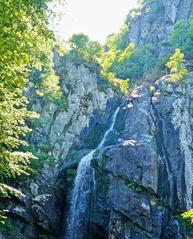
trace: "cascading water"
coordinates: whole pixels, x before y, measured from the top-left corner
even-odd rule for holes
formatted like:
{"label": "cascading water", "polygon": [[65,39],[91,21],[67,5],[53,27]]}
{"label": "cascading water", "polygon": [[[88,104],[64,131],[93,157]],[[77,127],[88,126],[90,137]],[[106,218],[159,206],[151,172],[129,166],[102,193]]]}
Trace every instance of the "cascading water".
{"label": "cascading water", "polygon": [[74,184],[74,188],[72,193],[71,204],[69,214],[67,229],[66,235],[65,239],[81,239],[83,238],[83,234],[86,229],[87,224],[86,217],[87,212],[88,214],[89,205],[88,207],[89,201],[89,196],[91,192],[91,186],[94,182],[93,177],[93,170],[91,166],[90,166],[93,155],[98,149],[102,148],[105,142],[108,135],[113,129],[115,124],[116,118],[120,108],[117,108],[114,114],[113,115],[111,124],[110,128],[106,131],[102,140],[95,150],[93,150],[88,154],[81,159],[79,164],[78,166],[77,173]]}

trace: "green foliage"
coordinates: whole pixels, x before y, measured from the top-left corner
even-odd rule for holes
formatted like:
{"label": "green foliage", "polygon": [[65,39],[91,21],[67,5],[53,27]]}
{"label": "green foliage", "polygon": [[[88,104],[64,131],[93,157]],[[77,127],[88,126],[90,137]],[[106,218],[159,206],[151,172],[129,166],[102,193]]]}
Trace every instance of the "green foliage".
{"label": "green foliage", "polygon": [[[27,100],[24,94],[26,85],[31,71],[35,69],[42,71],[45,67],[50,69],[53,65],[52,58],[52,51],[54,44],[54,39],[53,35],[47,28],[47,1],[43,0],[34,1],[30,0],[20,0],[16,1],[12,0],[4,1],[0,0],[0,57],[0,131],[0,196],[7,196],[10,194],[18,194],[18,191],[8,186],[7,182],[21,175],[28,175],[30,159],[35,157],[29,152],[25,152],[20,149],[28,144],[23,139],[26,134],[30,132],[30,130],[25,123],[28,118],[37,118],[37,114],[27,111]],[[51,76],[47,75],[43,81],[46,89],[46,93],[52,98],[55,93],[58,96],[58,79],[51,70]],[[52,80],[54,78],[54,85]]]}
{"label": "green foliage", "polygon": [[191,18],[190,19],[188,23],[188,28],[186,33],[186,37],[183,48],[182,48],[184,52],[188,54],[192,54],[193,52],[193,17]]}
{"label": "green foliage", "polygon": [[69,40],[70,45],[71,49],[69,52],[69,54],[73,55],[76,57],[82,58],[88,61],[94,61],[98,62],[99,58],[102,56],[103,52],[103,48],[101,44],[96,41],[90,41],[89,37],[83,34],[84,33],[80,33],[78,34],[74,34]]}
{"label": "green foliage", "polygon": [[30,77],[33,84],[32,83],[32,88],[34,88],[35,92],[38,97],[44,97],[46,101],[47,100],[51,101],[63,108],[66,109],[68,108],[68,104],[67,100],[62,91],[59,83],[59,78],[56,74],[55,69],[54,71],[53,67],[49,69],[46,65],[44,68],[44,70],[40,71],[36,69],[36,70],[33,71]]}
{"label": "green foliage", "polygon": [[184,219],[188,219],[192,222],[190,223],[193,224],[193,209],[190,209],[190,210],[182,214],[182,216]]}
{"label": "green foliage", "polygon": [[59,84],[59,77],[58,77],[53,69],[54,68],[52,68],[44,74],[43,73],[39,73],[39,79],[34,80],[36,81],[35,88],[36,86],[36,94],[41,97],[46,97],[46,99],[47,99],[66,109],[68,107],[68,103],[66,98],[64,96]]}
{"label": "green foliage", "polygon": [[188,210],[188,211],[181,214],[180,221],[184,228],[186,228],[186,233],[187,231],[188,238],[191,238],[189,239],[193,238],[193,209],[192,209]]}
{"label": "green foliage", "polygon": [[139,0],[138,2],[143,5],[144,4],[148,2],[150,2],[150,0]]}
{"label": "green foliage", "polygon": [[155,86],[151,85],[149,88],[150,93],[153,93],[151,94],[155,93]]}
{"label": "green foliage", "polygon": [[123,50],[121,51],[125,50],[125,49],[128,45],[128,40],[127,40],[129,29],[128,30],[128,26],[129,25],[125,24],[121,27],[120,32],[119,32],[116,34],[110,35],[107,39],[107,45],[110,50],[114,52],[116,52],[118,50]]}
{"label": "green foliage", "polygon": [[66,58],[67,60],[72,59],[75,64],[83,64],[87,67],[88,67],[90,71],[96,71],[97,70],[99,74],[99,78],[98,85],[101,90],[106,90],[104,89],[109,88],[112,83],[113,79],[115,78],[113,74],[109,73],[107,69],[110,68],[111,64],[113,60],[113,57],[110,52],[105,53],[103,48],[101,44],[96,41],[89,41],[91,40],[87,36],[82,33],[78,33],[80,34],[74,34],[69,40],[69,41],[71,48],[64,56],[62,62],[62,66],[65,71]]}
{"label": "green foliage", "polygon": [[[100,72],[99,86],[102,90],[110,86],[110,85],[114,87],[117,86],[121,89],[122,92],[126,93],[128,90],[128,81],[123,79],[120,81],[115,80],[116,77],[115,72],[112,71],[112,66],[115,62],[120,64],[132,55],[135,47],[133,43],[126,44],[126,40],[128,32],[128,26],[125,24],[121,29],[121,31],[117,34],[112,35],[108,37],[107,42],[108,51],[105,52],[102,46],[98,42],[89,40],[88,36],[84,35],[83,33],[75,34],[69,39],[69,41],[71,48],[69,52],[67,53],[65,57],[73,57],[76,62],[79,60],[81,61],[94,62],[100,65],[99,73]],[[94,67],[96,70],[96,65]]]}
{"label": "green foliage", "polygon": [[135,44],[134,43],[130,43],[127,47],[121,54],[118,60],[120,62],[125,60],[131,57],[133,53],[133,51],[135,48]]}
{"label": "green foliage", "polygon": [[0,212],[0,231],[2,231],[1,228],[1,226],[5,224],[7,217],[6,216],[6,212],[8,211],[2,210]]}
{"label": "green foliage", "polygon": [[39,117],[41,118],[31,119],[29,123],[29,124],[32,129],[38,128],[39,127],[43,127],[50,122],[51,122],[51,119],[49,118],[45,118]]}
{"label": "green foliage", "polygon": [[[156,48],[153,44],[148,44],[135,48],[135,44],[131,42],[128,42],[128,26],[125,24],[119,33],[109,36],[107,40],[107,46],[108,50],[103,55],[101,63],[103,70],[103,74],[109,81],[111,83],[116,85],[118,81],[114,79],[119,79],[123,80],[126,79],[130,79],[130,82],[133,83],[137,80],[142,79],[145,75],[150,74],[159,75],[162,69],[165,65],[164,59],[157,60],[156,53]],[[118,85],[120,86],[120,82]]]}
{"label": "green foliage", "polygon": [[39,171],[40,172],[45,165],[46,164],[52,167],[55,162],[53,157],[49,155],[49,151],[51,151],[51,146],[46,144],[42,144],[41,146],[40,144],[38,151],[37,148],[35,146],[31,145],[27,147],[27,150],[31,152],[31,153],[37,157],[37,160],[32,160],[30,161],[31,171],[32,175],[36,175]]}
{"label": "green foliage", "polygon": [[[147,76],[149,77],[156,78],[160,76],[162,71],[165,67],[165,63],[166,59],[164,58],[158,59],[156,46],[152,44],[147,44],[140,46],[136,48],[134,43],[128,41],[128,37],[129,31],[127,23],[121,29],[119,33],[109,36],[107,40],[107,51],[103,54],[102,63],[103,70],[105,75],[106,75],[110,82],[112,82],[112,78],[125,79],[130,79],[131,84],[137,81],[139,81],[143,78]],[[162,8],[162,1],[151,0],[151,7],[158,8]],[[130,14],[127,18],[126,22],[128,22],[130,17],[132,17],[130,12]]]}
{"label": "green foliage", "polygon": [[99,77],[98,86],[101,91],[105,91],[104,90],[112,87],[110,81],[109,82],[108,77],[103,74],[102,75],[102,71]]}
{"label": "green foliage", "polygon": [[174,54],[169,58],[169,60],[166,65],[170,70],[170,74],[169,81],[173,83],[176,83],[180,81],[185,77],[186,77],[188,73],[187,69],[183,66],[184,55],[181,51],[180,49],[176,49]]}
{"label": "green foliage", "polygon": [[120,80],[120,89],[124,94],[128,94],[129,84],[129,80]]}
{"label": "green foliage", "polygon": [[193,51],[193,17],[191,18],[190,18],[188,22],[186,22],[183,20],[179,20],[175,25],[171,35],[170,43],[176,48],[181,48],[184,53],[188,55],[191,55]]}
{"label": "green foliage", "polygon": [[185,21],[183,20],[179,20],[181,21],[178,21],[175,25],[171,35],[171,40],[170,40],[172,44],[176,47],[182,47],[183,44],[185,40],[186,36],[186,30],[187,32]]}
{"label": "green foliage", "polygon": [[69,106],[69,103],[66,97],[62,95],[61,97],[55,99],[54,102],[54,103],[60,107],[62,109],[63,109],[67,110]]}
{"label": "green foliage", "polygon": [[80,51],[78,50],[82,51],[82,50],[87,48],[89,43],[89,37],[86,35],[82,33],[77,33],[79,34],[74,34],[69,40],[71,47],[72,48],[77,51]]}
{"label": "green foliage", "polygon": [[108,72],[110,68],[111,68],[113,63],[115,60],[116,56],[116,52],[112,51],[114,50],[109,50],[109,51],[105,53],[103,58],[102,59],[102,66],[104,70],[104,72]]}
{"label": "green foliage", "polygon": [[17,236],[15,235],[21,235],[20,230],[18,227],[19,226],[13,225],[10,223],[7,222],[5,223],[0,224],[0,230],[1,234],[2,234],[8,238],[8,239],[12,237],[13,235]]}
{"label": "green foliage", "polygon": [[[131,79],[131,81],[141,78],[142,78],[145,73],[148,73],[152,71],[156,67],[158,63],[156,58],[155,55],[155,47],[150,44],[145,45],[136,49],[134,49],[134,44],[130,43],[128,47],[122,54],[121,52],[121,58],[120,56],[119,58],[120,53],[117,52],[114,60],[111,64],[111,66],[109,69],[117,78],[124,79]],[[126,57],[122,57],[126,54],[124,52],[128,50],[129,48],[130,50],[131,51],[127,52]]]}

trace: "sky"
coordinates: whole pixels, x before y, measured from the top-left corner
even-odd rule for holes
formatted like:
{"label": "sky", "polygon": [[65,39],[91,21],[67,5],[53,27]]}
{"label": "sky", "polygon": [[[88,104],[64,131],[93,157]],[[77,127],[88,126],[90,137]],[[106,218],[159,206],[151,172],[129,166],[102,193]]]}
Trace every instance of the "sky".
{"label": "sky", "polygon": [[64,5],[59,6],[59,11],[62,15],[52,24],[56,34],[60,36],[63,40],[67,41],[74,33],[78,33],[82,32],[89,36],[90,40],[96,40],[104,44],[107,36],[119,30],[121,26],[124,22],[126,16],[129,12],[129,10],[137,6],[137,0],[76,0],[66,0]]}

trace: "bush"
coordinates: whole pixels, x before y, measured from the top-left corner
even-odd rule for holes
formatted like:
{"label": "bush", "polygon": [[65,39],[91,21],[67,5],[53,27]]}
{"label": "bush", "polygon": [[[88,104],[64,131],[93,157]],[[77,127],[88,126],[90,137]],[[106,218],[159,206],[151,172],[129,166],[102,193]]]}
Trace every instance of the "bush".
{"label": "bush", "polygon": [[184,55],[181,51],[180,49],[176,49],[174,54],[169,58],[169,60],[166,65],[170,70],[170,74],[169,81],[173,83],[176,83],[180,81],[189,74],[188,73],[187,69],[183,66]]}
{"label": "bush", "polygon": [[69,52],[70,55],[74,55],[76,57],[82,58],[89,61],[96,61],[96,63],[103,53],[103,48],[101,44],[99,42],[95,41],[90,41],[89,37],[86,35],[82,33],[78,33],[80,34],[74,34],[69,40],[69,44],[70,42],[71,49]]}
{"label": "bush", "polygon": [[129,80],[120,80],[120,89],[124,94],[128,94],[129,84]]}
{"label": "bush", "polygon": [[170,44],[177,48],[181,48],[185,54],[189,55],[193,53],[193,16],[187,23],[183,20],[179,20],[175,25],[171,35]]}
{"label": "bush", "polygon": [[[121,53],[121,57],[120,58],[120,53],[118,53],[109,70],[110,71],[115,74],[116,77],[122,79],[128,79],[128,78],[132,81],[136,79],[142,78],[144,74],[149,73],[153,71],[155,67],[158,67],[157,62],[155,50],[154,46],[150,44],[147,44],[138,48],[134,50],[133,44],[132,46],[131,43],[129,45],[123,53]],[[130,49],[130,51],[127,50]]]}
{"label": "bush", "polygon": [[170,39],[171,44],[172,44],[176,47],[182,47],[184,43],[187,33],[187,30],[186,25],[184,20],[181,20],[177,22],[174,26],[174,28],[171,35],[171,41]]}
{"label": "bush", "polygon": [[49,151],[51,151],[51,146],[49,145],[43,144],[41,145],[40,146],[38,150],[35,146],[31,145],[29,145],[27,149],[37,157],[37,159],[35,160],[31,160],[30,163],[32,176],[36,175],[36,174],[42,170],[45,165],[46,164],[50,166],[53,166],[55,163],[54,157],[49,155]]}

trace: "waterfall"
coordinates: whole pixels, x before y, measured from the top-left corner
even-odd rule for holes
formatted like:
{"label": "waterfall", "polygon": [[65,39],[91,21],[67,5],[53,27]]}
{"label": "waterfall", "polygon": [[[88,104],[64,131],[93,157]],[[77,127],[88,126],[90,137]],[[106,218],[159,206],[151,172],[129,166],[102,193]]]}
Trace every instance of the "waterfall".
{"label": "waterfall", "polygon": [[86,229],[87,224],[86,217],[89,208],[88,206],[89,202],[89,198],[91,191],[91,186],[94,182],[93,177],[93,170],[91,166],[90,166],[93,155],[98,149],[102,148],[106,140],[108,135],[113,129],[115,124],[116,118],[120,108],[118,107],[114,113],[112,119],[112,121],[110,127],[105,133],[102,140],[95,150],[93,150],[88,154],[81,159],[79,165],[78,164],[77,174],[74,183],[74,188],[72,194],[70,209],[67,228],[66,235],[65,239],[81,239],[83,238],[83,234]]}

